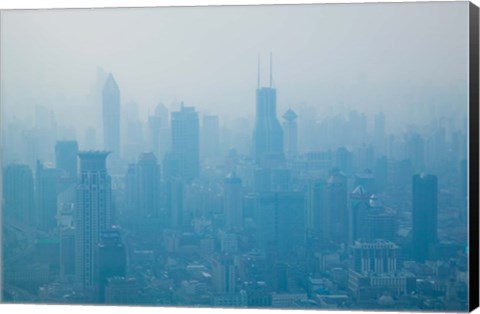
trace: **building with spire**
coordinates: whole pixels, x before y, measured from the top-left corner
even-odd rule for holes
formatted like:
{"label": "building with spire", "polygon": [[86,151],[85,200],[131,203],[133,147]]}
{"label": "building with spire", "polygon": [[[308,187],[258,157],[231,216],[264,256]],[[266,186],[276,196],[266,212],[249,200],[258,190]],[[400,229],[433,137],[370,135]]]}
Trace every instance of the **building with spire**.
{"label": "building with spire", "polygon": [[102,91],[102,102],[103,124],[103,136],[104,144],[103,146],[106,151],[110,151],[112,155],[112,159],[119,159],[120,155],[120,92],[117,84],[111,72],[108,76]]}
{"label": "building with spire", "polygon": [[256,94],[256,115],[253,136],[254,148],[253,146],[255,161],[262,166],[269,166],[284,160],[284,150],[283,131],[276,115],[276,90],[273,86],[272,61],[272,57],[270,54],[270,83],[268,87],[260,87],[260,60],[258,63],[258,80]]}

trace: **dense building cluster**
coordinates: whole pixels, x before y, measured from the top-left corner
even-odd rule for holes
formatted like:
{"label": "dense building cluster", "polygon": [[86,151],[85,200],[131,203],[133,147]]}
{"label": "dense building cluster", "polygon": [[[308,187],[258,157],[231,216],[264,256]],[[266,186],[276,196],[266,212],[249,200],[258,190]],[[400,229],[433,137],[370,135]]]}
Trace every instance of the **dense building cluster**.
{"label": "dense building cluster", "polygon": [[[466,121],[457,122],[444,117],[434,117],[423,125],[409,125],[400,133],[387,133],[387,118],[381,111],[374,116],[372,128],[368,126],[366,114],[352,110],[348,116],[317,117],[291,106],[283,115],[277,113],[277,93],[271,72],[269,87],[262,87],[259,73],[254,121],[242,120],[229,124],[210,112],[204,114],[182,103],[171,112],[161,103],[145,122],[141,121],[133,103],[122,104],[119,87],[111,73],[105,78],[102,95],[102,130],[88,129],[83,137],[77,137],[75,130],[60,129],[55,122],[55,114],[42,106],[37,106],[35,126],[28,128],[19,121],[10,121],[4,133],[3,180],[3,300],[10,302],[130,304],[135,305],[356,309],[462,310],[467,308],[468,275]],[[122,106],[128,107],[131,114],[122,117]]]}

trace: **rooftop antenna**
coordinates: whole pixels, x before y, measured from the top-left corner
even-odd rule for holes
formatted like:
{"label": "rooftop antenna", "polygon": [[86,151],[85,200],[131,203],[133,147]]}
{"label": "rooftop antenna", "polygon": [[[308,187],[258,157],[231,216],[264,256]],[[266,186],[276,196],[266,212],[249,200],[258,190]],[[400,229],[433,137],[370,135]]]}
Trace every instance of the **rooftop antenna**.
{"label": "rooftop antenna", "polygon": [[273,86],[273,82],[272,67],[272,52],[270,52],[270,88],[274,87]]}
{"label": "rooftop antenna", "polygon": [[258,74],[257,83],[257,87],[259,90],[260,86],[260,53],[258,53],[258,69],[257,76]]}

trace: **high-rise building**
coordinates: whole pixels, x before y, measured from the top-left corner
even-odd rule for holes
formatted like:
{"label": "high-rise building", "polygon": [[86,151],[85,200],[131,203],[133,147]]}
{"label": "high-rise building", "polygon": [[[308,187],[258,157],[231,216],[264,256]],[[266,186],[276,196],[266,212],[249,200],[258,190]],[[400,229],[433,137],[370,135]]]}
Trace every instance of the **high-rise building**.
{"label": "high-rise building", "polygon": [[19,164],[10,164],[3,170],[3,199],[4,197],[3,217],[12,217],[23,223],[33,225],[35,222],[34,197],[34,188],[32,171],[27,165]]}
{"label": "high-rise building", "polygon": [[224,181],[224,203],[225,225],[226,229],[239,229],[242,227],[243,219],[243,206],[242,202],[243,198],[242,187],[242,181],[235,173],[231,173],[227,175]]}
{"label": "high-rise building", "polygon": [[413,258],[419,262],[423,262],[429,258],[429,253],[432,245],[436,244],[437,240],[437,193],[438,195],[437,176],[426,174],[417,174],[413,176],[412,187],[412,244],[412,248]]}
{"label": "high-rise building", "polygon": [[276,115],[276,90],[273,86],[272,69],[272,65],[270,61],[270,87],[260,87],[260,70],[258,74],[258,83],[256,93],[256,115],[253,136],[255,161],[262,166],[269,166],[281,162],[284,158],[284,152],[283,131]]}
{"label": "high-rise building", "polygon": [[58,141],[55,146],[55,157],[56,155],[55,162],[56,168],[62,171],[62,176],[71,178],[76,180],[77,176],[77,163],[78,145],[76,141]]}
{"label": "high-rise building", "polygon": [[236,287],[236,273],[235,268],[232,257],[228,255],[222,255],[215,258],[212,263],[212,279],[215,293],[235,293]]}
{"label": "high-rise building", "polygon": [[105,301],[105,288],[109,278],[122,277],[126,275],[126,250],[125,246],[122,242],[120,235],[120,231],[117,227],[101,232],[100,242],[97,245],[97,269],[95,270],[98,275],[98,282],[96,283],[97,295],[97,300],[103,304]]}
{"label": "high-rise building", "polygon": [[172,128],[172,153],[170,157],[176,160],[178,166],[175,170],[177,176],[188,182],[198,177],[200,164],[199,159],[199,129],[198,112],[196,112],[194,107],[187,107],[182,104],[180,111],[172,112],[172,118],[171,122]]}
{"label": "high-rise building", "polygon": [[208,162],[212,162],[219,159],[220,130],[219,124],[219,120],[218,116],[214,115],[204,115],[203,119],[201,137],[201,152],[202,158]]}
{"label": "high-rise building", "polygon": [[165,107],[163,103],[159,103],[155,109],[154,114],[148,117],[148,145],[149,151],[153,152],[157,158],[157,160],[163,160],[165,156],[166,152],[170,151],[171,142],[171,138],[169,125],[168,121],[169,117],[169,113],[167,108]]}
{"label": "high-rise building", "polygon": [[77,203],[75,219],[76,232],[75,235],[75,252],[76,264],[75,262],[77,281],[78,287],[86,292],[94,292],[95,285],[98,283],[98,277],[96,273],[98,266],[98,253],[97,246],[100,242],[102,232],[108,230],[112,225],[111,179],[107,172],[106,165],[106,159],[109,152],[97,151],[91,152],[79,152],[80,164],[80,177],[77,189]]}
{"label": "high-rise building", "polygon": [[112,155],[112,159],[119,159],[120,155],[120,92],[117,84],[112,74],[110,73],[107,78],[102,93],[103,124],[103,131],[104,139],[103,146],[106,151],[110,151]]}
{"label": "high-rise building", "polygon": [[330,240],[337,243],[347,243],[348,239],[349,224],[347,200],[347,178],[343,173],[335,169],[330,175],[327,180],[326,191],[326,209],[329,213],[330,235]]}
{"label": "high-rise building", "polygon": [[136,170],[136,205],[134,211],[136,212],[136,216],[141,219],[155,218],[159,215],[160,198],[160,169],[155,156],[153,153],[143,153],[139,155]]}
{"label": "high-rise building", "polygon": [[39,161],[37,161],[36,178],[35,176],[36,186],[36,207],[38,223],[37,224],[38,228],[48,232],[53,230],[57,225],[57,185],[60,175],[60,171],[56,168],[45,166]]}

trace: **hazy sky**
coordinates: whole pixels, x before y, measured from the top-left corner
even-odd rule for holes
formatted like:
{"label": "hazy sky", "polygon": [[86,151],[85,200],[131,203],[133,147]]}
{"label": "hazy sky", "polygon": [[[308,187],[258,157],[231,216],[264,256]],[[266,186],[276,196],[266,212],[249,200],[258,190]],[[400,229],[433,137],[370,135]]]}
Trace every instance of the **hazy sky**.
{"label": "hazy sky", "polygon": [[142,119],[160,100],[169,106],[176,100],[195,106],[201,111],[223,115],[253,115],[255,108],[255,90],[257,82],[257,54],[261,54],[262,84],[268,84],[268,55],[273,52],[273,76],[278,95],[279,115],[289,106],[296,108],[300,104],[314,106],[321,115],[349,107],[372,112],[381,109],[391,116],[406,117],[408,112],[425,113],[434,104],[466,111],[468,69],[468,2],[444,3],[356,4],[164,8],[3,11],[1,22],[1,59],[2,103],[7,114],[22,115],[38,103],[55,109],[62,119],[69,112],[92,112],[88,97],[95,82],[97,67],[113,73],[120,88],[122,105],[133,99],[139,106]]}

